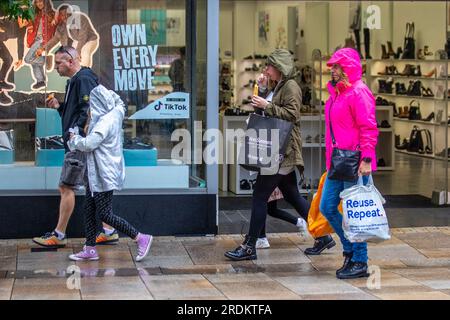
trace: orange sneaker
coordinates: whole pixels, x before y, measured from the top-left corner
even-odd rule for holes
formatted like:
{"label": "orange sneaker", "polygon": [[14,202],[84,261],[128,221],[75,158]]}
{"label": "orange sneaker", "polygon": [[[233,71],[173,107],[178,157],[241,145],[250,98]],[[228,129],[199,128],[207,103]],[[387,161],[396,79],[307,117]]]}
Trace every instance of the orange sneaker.
{"label": "orange sneaker", "polygon": [[99,245],[115,244],[116,243],[119,241],[119,236],[117,230],[113,230],[115,231],[110,235],[108,235],[104,232],[101,232],[97,235],[96,240],[96,244]]}
{"label": "orange sneaker", "polygon": [[51,232],[47,233],[41,237],[36,237],[32,239],[33,242],[41,246],[51,248],[63,248],[67,245],[67,241],[66,236],[64,239],[60,240],[55,232]]}

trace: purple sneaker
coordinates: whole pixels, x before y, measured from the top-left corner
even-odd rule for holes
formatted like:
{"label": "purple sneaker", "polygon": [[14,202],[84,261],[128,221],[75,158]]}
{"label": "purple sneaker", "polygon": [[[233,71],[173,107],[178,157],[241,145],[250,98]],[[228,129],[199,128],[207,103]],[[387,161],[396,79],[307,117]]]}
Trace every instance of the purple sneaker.
{"label": "purple sneaker", "polygon": [[136,257],[136,262],[142,261],[147,255],[149,253],[153,238],[151,235],[147,235],[139,233],[137,240],[138,249],[137,250],[138,255]]}
{"label": "purple sneaker", "polygon": [[99,257],[97,251],[95,247],[85,246],[84,245],[83,251],[79,252],[80,253],[70,255],[69,258],[70,260],[77,261],[94,261],[99,260]]}

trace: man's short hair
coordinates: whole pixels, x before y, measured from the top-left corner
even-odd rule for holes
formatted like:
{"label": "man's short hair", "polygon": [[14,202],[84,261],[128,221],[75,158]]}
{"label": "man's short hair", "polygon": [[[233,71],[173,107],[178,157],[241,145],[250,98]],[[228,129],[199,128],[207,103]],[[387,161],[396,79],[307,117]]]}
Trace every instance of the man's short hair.
{"label": "man's short hair", "polygon": [[184,56],[185,56],[186,47],[185,49],[185,47],[181,47],[179,50],[180,54]]}
{"label": "man's short hair", "polygon": [[65,46],[61,45],[55,52],[55,56],[57,54],[66,54],[70,56],[73,59],[77,58],[78,55],[76,49],[71,46]]}

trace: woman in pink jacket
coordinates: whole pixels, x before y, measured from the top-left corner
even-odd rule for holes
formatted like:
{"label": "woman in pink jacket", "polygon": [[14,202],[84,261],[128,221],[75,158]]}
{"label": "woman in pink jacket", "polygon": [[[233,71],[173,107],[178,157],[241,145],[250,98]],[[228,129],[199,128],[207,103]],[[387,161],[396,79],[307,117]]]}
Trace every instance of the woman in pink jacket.
{"label": "woman in pink jacket", "polygon": [[[330,130],[330,121],[331,121],[336,143],[335,147],[346,150],[361,150],[361,161],[359,169],[359,175],[364,177],[364,183],[367,183],[367,178],[376,168],[376,158],[375,151],[378,135],[377,123],[375,116],[375,99],[370,90],[362,80],[362,67],[358,52],[350,47],[336,51],[326,65],[331,68],[332,80],[327,84],[330,95],[325,107],[326,129],[326,159],[327,171],[330,167],[333,145]],[[342,242],[344,254],[344,265],[335,273],[339,279],[350,279],[368,276],[367,269],[367,243],[351,243],[345,238],[342,226],[342,217],[337,208],[340,202],[340,192],[356,184],[358,181],[350,182],[339,180],[327,179],[323,190],[320,210],[330,223]]]}

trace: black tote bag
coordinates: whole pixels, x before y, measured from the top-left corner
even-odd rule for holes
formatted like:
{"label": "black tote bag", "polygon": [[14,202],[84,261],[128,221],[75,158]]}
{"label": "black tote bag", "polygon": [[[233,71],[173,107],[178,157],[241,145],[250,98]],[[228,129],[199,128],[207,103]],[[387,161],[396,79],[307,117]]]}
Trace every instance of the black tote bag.
{"label": "black tote bag", "polygon": [[[287,146],[293,127],[293,123],[280,119],[252,113],[250,116],[243,143],[240,149],[239,158],[239,164],[245,169],[258,172],[263,168],[274,168],[282,163]],[[276,141],[276,135],[272,136],[273,130],[278,130],[278,141]]]}

